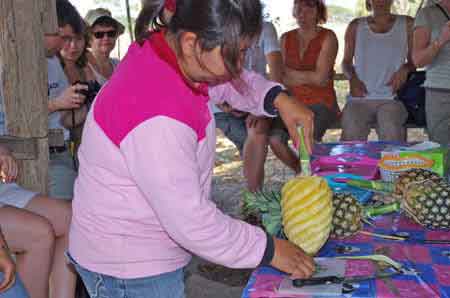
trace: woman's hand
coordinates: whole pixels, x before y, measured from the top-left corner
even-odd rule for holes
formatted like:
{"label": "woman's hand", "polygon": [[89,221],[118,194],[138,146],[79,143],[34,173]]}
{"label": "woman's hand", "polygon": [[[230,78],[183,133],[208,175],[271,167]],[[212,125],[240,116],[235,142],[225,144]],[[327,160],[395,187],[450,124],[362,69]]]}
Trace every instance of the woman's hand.
{"label": "woman's hand", "polygon": [[391,86],[393,94],[394,93],[396,93],[406,81],[408,77],[409,71],[408,66],[404,65],[401,66],[400,69],[393,73],[393,74],[387,84],[389,86]]}
{"label": "woman's hand", "polygon": [[450,40],[450,21],[446,22],[441,29],[441,32],[438,40],[441,46],[442,46]]}
{"label": "woman's hand", "polygon": [[2,152],[0,154],[0,176],[1,182],[5,183],[9,183],[13,182],[17,179],[18,173],[18,166],[17,162],[14,157],[10,153]]}
{"label": "woman's hand", "polygon": [[4,273],[4,278],[0,285],[0,293],[5,291],[11,287],[14,284],[15,280],[16,273],[15,264],[12,259],[8,250],[7,246],[4,246],[0,248],[0,271]]}
{"label": "woman's hand", "polygon": [[364,97],[366,96],[368,92],[366,87],[365,85],[358,77],[354,76],[350,79],[350,95],[353,97]]}
{"label": "woman's hand", "polygon": [[311,153],[313,145],[314,119],[314,113],[305,105],[296,100],[296,99],[289,96],[285,93],[281,92],[277,97],[274,102],[275,107],[277,108],[282,119],[289,132],[290,136],[294,143],[297,148],[300,143],[297,126],[302,126],[304,130],[305,138],[305,142],[308,152]]}
{"label": "woman's hand", "polygon": [[88,91],[88,86],[83,84],[76,84],[67,88],[56,100],[52,101],[54,106],[53,111],[62,110],[76,109],[81,107],[85,100],[85,96],[79,91],[84,90]]}
{"label": "woman's hand", "polygon": [[274,243],[275,249],[274,256],[270,265],[276,268],[291,275],[293,279],[301,278],[302,279],[309,278],[313,273],[315,269],[315,265],[312,257],[308,256],[303,250],[290,242],[289,241],[276,238],[274,238]]}

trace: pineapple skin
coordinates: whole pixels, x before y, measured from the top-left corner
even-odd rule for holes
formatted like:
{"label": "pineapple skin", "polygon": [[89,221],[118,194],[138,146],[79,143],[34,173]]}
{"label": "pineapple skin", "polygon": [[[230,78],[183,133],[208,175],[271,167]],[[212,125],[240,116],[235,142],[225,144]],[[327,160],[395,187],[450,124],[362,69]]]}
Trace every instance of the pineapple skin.
{"label": "pineapple skin", "polygon": [[450,185],[442,179],[440,180],[429,180],[422,183],[416,183],[409,186],[404,197],[403,206],[408,215],[418,223],[430,229],[450,229]]}
{"label": "pineapple skin", "polygon": [[332,192],[325,179],[317,176],[300,176],[292,179],[285,184],[282,189],[281,207],[282,215],[282,222],[286,236],[292,242],[301,248],[309,255],[315,255],[325,243],[330,235],[332,224],[333,207],[332,202]]}
{"label": "pineapple skin", "polygon": [[442,180],[442,178],[436,173],[429,170],[413,168],[399,175],[395,182],[395,186],[394,193],[400,196],[404,196],[408,187],[411,183],[415,183],[428,180]]}
{"label": "pineapple skin", "polygon": [[352,194],[348,193],[337,193],[333,195],[333,205],[334,209],[333,220],[333,225],[331,235],[334,238],[344,238],[352,236],[362,229],[362,219],[363,209],[356,198]]}

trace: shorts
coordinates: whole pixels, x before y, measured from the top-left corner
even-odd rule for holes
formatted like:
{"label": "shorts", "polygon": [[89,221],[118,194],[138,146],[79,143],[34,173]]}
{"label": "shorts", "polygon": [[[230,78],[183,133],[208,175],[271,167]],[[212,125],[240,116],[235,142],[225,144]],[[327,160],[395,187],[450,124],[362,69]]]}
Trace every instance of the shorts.
{"label": "shorts", "polygon": [[216,127],[220,129],[229,140],[236,146],[239,151],[241,156],[242,156],[243,149],[247,136],[246,117],[235,117],[230,113],[220,112],[214,114],[215,121],[216,123]]}
{"label": "shorts", "polygon": [[0,183],[0,207],[6,205],[15,207],[21,209],[25,207],[31,200],[33,198],[38,194],[27,190],[19,186],[15,183]]}
{"label": "shorts", "polygon": [[49,195],[54,198],[61,199],[71,200],[73,197],[73,192],[74,184],[77,174],[75,170],[74,163],[72,156],[68,150],[58,153],[50,153],[50,161],[49,174],[50,184]]}

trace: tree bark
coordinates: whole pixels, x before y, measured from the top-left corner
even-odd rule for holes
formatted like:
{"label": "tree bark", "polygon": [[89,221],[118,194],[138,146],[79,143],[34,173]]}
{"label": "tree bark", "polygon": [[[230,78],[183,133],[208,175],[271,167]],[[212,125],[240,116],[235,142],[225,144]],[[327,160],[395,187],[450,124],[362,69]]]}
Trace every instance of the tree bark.
{"label": "tree bark", "polygon": [[54,33],[56,24],[56,13],[54,0],[41,0],[37,1],[23,0],[0,0],[0,62],[1,76],[0,87],[3,91],[6,126],[7,135],[30,140],[36,144],[36,160],[24,160],[20,162],[19,184],[29,189],[46,194],[48,189],[48,168],[49,164],[48,141],[48,113],[47,104],[48,100],[47,81],[47,65],[45,57],[45,50],[43,40],[44,32]]}
{"label": "tree bark", "polygon": [[129,0],[125,0],[126,9],[127,15],[127,20],[128,28],[130,36],[130,40],[133,41],[134,41],[134,37],[132,25],[131,15],[130,11],[130,7]]}

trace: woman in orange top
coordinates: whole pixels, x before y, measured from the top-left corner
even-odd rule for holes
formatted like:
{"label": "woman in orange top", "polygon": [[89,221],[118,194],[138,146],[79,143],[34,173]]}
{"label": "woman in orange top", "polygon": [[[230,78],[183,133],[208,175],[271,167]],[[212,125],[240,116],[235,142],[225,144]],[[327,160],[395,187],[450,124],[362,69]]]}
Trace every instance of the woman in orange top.
{"label": "woman in orange top", "polygon": [[284,64],[284,71],[283,82],[294,96],[303,103],[307,105],[313,111],[315,116],[314,127],[314,140],[320,142],[327,129],[336,121],[339,114],[339,108],[337,104],[333,81],[334,66],[338,48],[338,41],[334,32],[318,25],[325,23],[327,18],[326,6],[322,0],[294,0],[293,14],[297,21],[298,28],[284,34],[281,38],[281,46]]}

